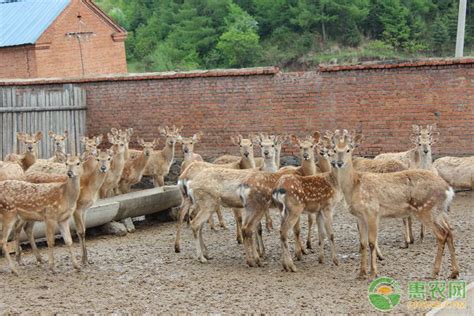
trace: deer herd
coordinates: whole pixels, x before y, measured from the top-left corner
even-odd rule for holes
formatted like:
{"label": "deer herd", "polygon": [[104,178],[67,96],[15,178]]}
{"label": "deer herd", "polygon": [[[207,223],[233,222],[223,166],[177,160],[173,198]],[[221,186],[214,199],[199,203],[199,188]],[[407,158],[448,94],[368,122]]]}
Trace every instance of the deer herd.
{"label": "deer herd", "polygon": [[[421,241],[426,227],[432,231],[437,242],[433,276],[438,276],[446,243],[451,257],[451,279],[459,276],[459,270],[455,253],[453,229],[448,220],[449,209],[456,189],[472,189],[474,185],[474,157],[444,157],[432,162],[431,146],[438,140],[439,133],[435,125],[421,126],[413,125],[411,137],[413,148],[403,153],[383,153],[373,159],[353,157],[353,151],[362,143],[363,135],[345,130],[322,133],[316,132],[303,138],[295,136],[258,134],[245,138],[240,135],[230,138],[240,151],[240,156],[224,155],[210,163],[194,152],[194,147],[204,134],[198,133],[189,138],[181,137],[179,128],[160,128],[160,134],[166,138],[163,150],[156,150],[158,139],[148,142],[137,138],[141,151],[128,148],[134,129],[113,129],[106,136],[110,149],[102,149],[103,136],[81,138],[84,150],[80,156],[66,154],[67,131],[62,135],[49,132],[54,150],[50,159],[37,159],[37,146],[43,135],[39,132],[33,135],[18,133],[17,137],[26,150],[21,154],[9,154],[0,165],[0,218],[2,222],[2,249],[11,271],[17,274],[17,269],[8,252],[7,242],[12,231],[15,242],[17,262],[21,264],[20,232],[24,230],[37,261],[42,262],[33,235],[34,222],[43,221],[46,225],[49,269],[55,270],[53,251],[55,230],[57,226],[69,251],[74,268],[81,269],[73,251],[69,220],[73,216],[82,253],[81,264],[89,263],[85,241],[85,213],[98,199],[126,193],[145,176],[151,177],[155,186],[162,186],[174,160],[176,143],[181,143],[184,156],[178,183],[182,199],[178,215],[175,251],[179,253],[182,223],[188,218],[193,233],[197,258],[201,262],[207,262],[210,256],[203,238],[203,227],[206,222],[215,230],[212,213],[216,213],[221,227],[226,227],[222,213],[226,209],[231,209],[236,222],[236,239],[244,248],[246,263],[251,267],[261,266],[265,257],[262,218],[267,229],[274,228],[270,212],[278,212],[280,219],[281,260],[284,271],[297,271],[290,252],[287,233],[292,229],[295,241],[295,256],[299,261],[312,247],[312,226],[316,223],[318,234],[318,254],[320,263],[324,263],[324,245],[326,236],[330,244],[332,263],[338,265],[336,238],[333,228],[333,215],[337,212],[348,212],[355,217],[360,241],[360,278],[367,277],[367,250],[370,254],[370,278],[377,276],[377,259],[384,259],[378,244],[378,227],[381,218],[401,218],[405,247],[414,242],[411,222],[417,218],[421,223]],[[280,166],[281,146],[288,141],[299,148],[301,166]],[[308,224],[306,244],[301,239],[301,217],[304,213],[307,217]],[[261,148],[261,157],[254,157],[254,145]]]}

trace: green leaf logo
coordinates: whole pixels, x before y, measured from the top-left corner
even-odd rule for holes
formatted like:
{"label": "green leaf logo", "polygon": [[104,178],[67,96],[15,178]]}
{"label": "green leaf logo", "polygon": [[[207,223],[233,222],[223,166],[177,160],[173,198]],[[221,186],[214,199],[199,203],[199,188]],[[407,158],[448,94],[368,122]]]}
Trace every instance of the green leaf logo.
{"label": "green leaf logo", "polygon": [[369,301],[373,307],[380,311],[391,311],[395,306],[399,304],[401,297],[401,291],[399,283],[391,278],[387,277],[380,277],[371,282],[368,289],[368,295]]}

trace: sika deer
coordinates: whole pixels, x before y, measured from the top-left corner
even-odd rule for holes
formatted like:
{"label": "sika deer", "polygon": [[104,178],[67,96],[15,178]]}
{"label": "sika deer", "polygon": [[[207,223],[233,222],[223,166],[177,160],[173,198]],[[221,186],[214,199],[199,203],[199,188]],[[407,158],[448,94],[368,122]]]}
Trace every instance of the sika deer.
{"label": "sika deer", "polygon": [[455,255],[454,239],[447,212],[454,196],[454,191],[442,178],[427,170],[409,170],[398,172],[381,174],[371,173],[360,173],[353,168],[352,159],[352,152],[362,138],[360,134],[352,138],[346,130],[342,136],[337,130],[333,138],[334,146],[334,153],[331,159],[333,169],[332,174],[337,180],[337,184],[342,192],[351,212],[358,220],[360,240],[361,264],[359,277],[366,277],[367,253],[367,243],[370,247],[371,259],[371,278],[376,277],[377,273],[375,244],[376,246],[379,219],[386,217],[399,217],[404,218],[408,216],[416,217],[426,226],[430,227],[437,239],[438,247],[432,276],[436,277],[439,273],[445,245],[447,242],[451,255],[451,278],[455,278],[460,274]]}
{"label": "sika deer", "polygon": [[474,190],[474,156],[469,157],[443,157],[438,159],[433,162],[433,167],[437,169],[439,175],[453,187],[457,189]]}
{"label": "sika deer", "polygon": [[84,136],[84,137],[81,138],[81,143],[83,144],[84,148],[84,153],[91,154],[95,154],[97,150],[97,146],[101,144],[103,137],[102,133],[101,135],[89,138]]}
{"label": "sika deer", "polygon": [[[179,133],[182,127],[178,129],[173,125],[171,130],[166,126],[163,128],[159,128],[161,135],[166,137],[165,147],[161,150],[157,150],[153,151],[144,171],[143,176],[152,176],[155,187],[160,187],[164,185],[164,178],[169,172],[171,166],[174,160],[175,145],[178,140],[180,136]],[[133,151],[135,156],[137,153],[137,151]]]}
{"label": "sika deer", "polygon": [[37,150],[38,142],[42,139],[43,135],[40,131],[35,134],[30,135],[26,133],[17,133],[17,138],[19,142],[23,144],[26,148],[25,152],[21,155],[15,154],[10,154],[6,156],[5,161],[18,162],[22,167],[24,171],[25,171],[35,163],[37,159]]}
{"label": "sika deer", "polygon": [[63,135],[56,134],[52,131],[48,131],[48,136],[52,139],[54,148],[53,156],[49,159],[47,160],[54,162],[59,162],[64,163],[66,159],[66,143],[68,135],[68,131],[66,130],[65,130]]}
{"label": "sika deer", "polygon": [[[80,184],[81,189],[76,208],[73,214],[76,227],[76,231],[79,239],[82,251],[82,263],[87,264],[89,263],[85,241],[85,231],[86,233],[85,219],[86,211],[97,201],[99,190],[102,185],[109,170],[114,153],[112,149],[108,149],[107,151],[97,152],[94,154],[84,153],[82,157],[83,163],[83,174],[81,175]],[[31,172],[27,175],[26,180],[33,183],[42,183],[61,182],[61,178],[66,171],[66,166],[62,163],[53,169],[49,169],[47,173],[41,172]],[[18,241],[22,226],[24,226],[25,232],[29,239],[30,244],[35,255],[38,261],[42,262],[41,258],[35,244],[34,236],[32,235],[34,222],[29,222],[25,223],[20,220],[16,227],[16,240]],[[21,258],[21,249],[18,242],[17,247],[17,260],[20,264]]]}
{"label": "sika deer", "polygon": [[131,186],[135,184],[140,182],[144,172],[146,165],[150,158],[154,148],[158,145],[159,140],[154,138],[153,142],[145,142],[143,139],[139,138],[137,143],[143,148],[143,152],[138,156],[136,158],[127,160],[124,167],[119,185],[119,190],[121,194],[129,193],[131,190]]}
{"label": "sika deer", "polygon": [[56,225],[58,225],[65,243],[69,250],[73,265],[78,270],[80,269],[73,252],[72,245],[72,241],[69,228],[69,219],[76,208],[77,201],[80,193],[80,177],[82,173],[82,166],[79,157],[68,157],[66,162],[67,170],[67,180],[62,183],[57,183],[35,184],[22,181],[10,180],[0,182],[0,213],[2,216],[2,248],[12,273],[19,274],[12,261],[7,248],[7,239],[18,217],[24,221],[45,221],[48,246],[49,263],[49,267],[53,272],[55,267],[53,249],[55,240],[54,233]]}
{"label": "sika deer", "polygon": [[133,128],[129,128],[125,130],[119,129],[118,131],[116,128],[112,128],[111,131],[112,135],[122,140],[125,144],[125,150],[124,154],[125,160],[128,160],[130,157],[129,144],[131,137],[133,134]]}
{"label": "sika deer", "polygon": [[192,137],[186,138],[184,138],[180,136],[178,140],[182,145],[182,150],[184,155],[184,159],[181,165],[181,174],[192,162],[197,161],[203,161],[201,155],[194,153],[194,144],[200,141],[201,138],[203,134],[204,133],[200,132],[196,134],[195,133]]}
{"label": "sika deer", "polygon": [[9,180],[24,180],[25,175],[23,169],[18,162],[4,162],[0,161],[0,181]]}
{"label": "sika deer", "polygon": [[[221,156],[215,159],[212,163],[215,164],[225,164],[240,163],[241,165],[240,169],[246,169],[258,167],[263,167],[263,158],[255,158],[253,150],[253,144],[251,140],[255,137],[251,134],[248,139],[243,138],[240,134],[237,136],[231,136],[231,140],[233,144],[239,146],[240,156],[226,155]],[[251,161],[253,161],[253,165],[248,164]]]}
{"label": "sika deer", "polygon": [[113,196],[114,190],[118,185],[120,181],[125,164],[125,155],[126,141],[123,137],[114,136],[108,132],[108,140],[112,145],[113,150],[114,154],[111,165],[110,170],[107,174],[99,193],[100,198],[105,198]]}

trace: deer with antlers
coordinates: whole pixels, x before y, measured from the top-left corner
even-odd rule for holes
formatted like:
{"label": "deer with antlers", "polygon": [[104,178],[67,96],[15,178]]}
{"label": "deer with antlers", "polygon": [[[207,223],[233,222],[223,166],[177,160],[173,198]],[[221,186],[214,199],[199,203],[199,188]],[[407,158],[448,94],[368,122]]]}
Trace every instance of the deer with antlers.
{"label": "deer with antlers", "polygon": [[147,164],[150,158],[154,148],[158,145],[159,141],[158,139],[154,139],[153,142],[145,142],[142,138],[138,138],[138,144],[143,148],[143,152],[138,156],[133,159],[130,159],[126,161],[121,177],[119,184],[119,192],[122,194],[129,193],[131,190],[131,186],[135,184],[140,182],[144,171]]}
{"label": "deer with antlers", "polygon": [[454,196],[454,191],[441,177],[427,170],[417,169],[385,174],[369,173],[361,173],[353,169],[352,158],[352,152],[362,139],[362,135],[351,136],[345,129],[344,132],[336,131],[333,138],[334,150],[330,161],[333,167],[332,175],[336,178],[339,189],[343,194],[351,212],[357,219],[359,227],[361,262],[359,277],[366,277],[367,253],[367,245],[370,249],[370,277],[373,278],[377,276],[376,253],[375,245],[377,240],[379,218],[392,217],[405,218],[409,216],[415,217],[432,230],[437,240],[438,247],[433,272],[434,277],[438,276],[445,246],[447,243],[451,256],[451,279],[459,276],[459,270],[455,254],[453,231],[448,219],[448,210]]}
{"label": "deer with antlers", "polygon": [[120,139],[124,142],[125,146],[125,149],[124,154],[125,160],[128,160],[131,156],[130,154],[129,143],[133,134],[133,128],[128,128],[124,130],[115,128],[111,128],[111,134],[115,137]]}
{"label": "deer with antlers", "polygon": [[68,248],[74,268],[80,269],[73,252],[72,245],[72,240],[69,228],[69,220],[75,209],[80,192],[80,178],[83,171],[81,162],[79,158],[74,156],[69,156],[65,164],[67,165],[66,181],[59,183],[48,183],[36,184],[22,181],[10,180],[0,182],[0,213],[2,216],[2,248],[12,273],[19,274],[12,261],[7,248],[7,239],[18,217],[22,220],[27,222],[32,221],[45,221],[48,247],[49,267],[53,272],[55,268],[53,249],[55,240],[54,235],[55,227],[58,225],[65,243]]}
{"label": "deer with antlers", "polygon": [[6,156],[5,161],[18,162],[22,167],[24,171],[25,171],[35,163],[37,159],[37,149],[39,141],[42,139],[43,135],[41,131],[34,134],[21,133],[17,133],[17,138],[20,143],[25,147],[25,151],[22,155],[14,154],[10,154]]}

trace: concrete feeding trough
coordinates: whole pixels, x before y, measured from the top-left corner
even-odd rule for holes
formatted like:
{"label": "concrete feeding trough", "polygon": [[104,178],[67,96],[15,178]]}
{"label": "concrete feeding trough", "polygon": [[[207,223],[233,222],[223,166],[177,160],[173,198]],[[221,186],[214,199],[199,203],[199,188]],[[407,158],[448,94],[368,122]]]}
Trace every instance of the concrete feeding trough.
{"label": "concrete feeding trough", "polygon": [[[109,198],[99,200],[86,212],[86,228],[90,228],[100,226],[113,221],[119,221],[126,218],[142,216],[160,212],[181,204],[181,197],[177,186],[165,186],[162,187],[137,191]],[[35,239],[45,238],[45,226],[44,222],[40,222],[35,225],[34,232]],[[70,219],[71,231],[75,231],[76,229],[73,218]],[[28,240],[24,232],[22,232],[20,239],[23,242]],[[55,233],[59,234],[58,228]]]}

